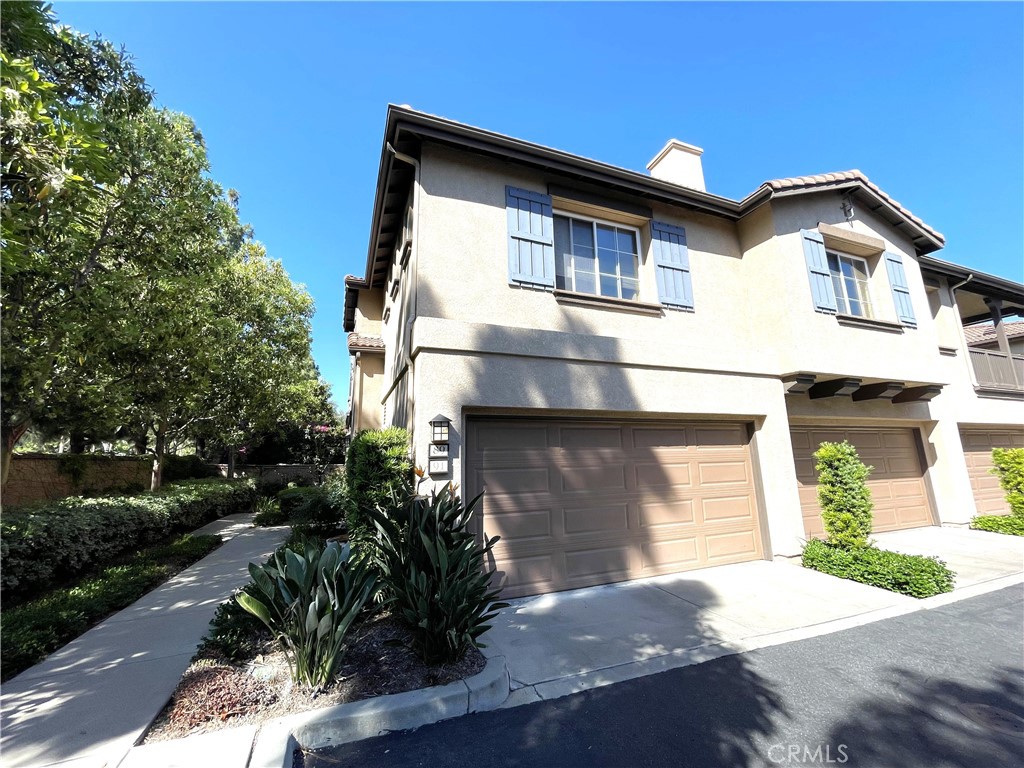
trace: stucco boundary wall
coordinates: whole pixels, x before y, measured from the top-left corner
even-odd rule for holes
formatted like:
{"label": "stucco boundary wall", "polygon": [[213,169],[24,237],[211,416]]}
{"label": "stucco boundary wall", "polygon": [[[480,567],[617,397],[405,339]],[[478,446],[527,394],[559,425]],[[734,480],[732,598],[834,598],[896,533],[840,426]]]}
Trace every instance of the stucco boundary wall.
{"label": "stucco boundary wall", "polygon": [[116,456],[85,454],[43,455],[28,454],[15,454],[12,458],[10,473],[1,501],[5,507],[39,501],[54,501],[77,495],[102,493],[124,489],[136,491],[148,488],[151,480],[152,457]]}
{"label": "stucco boundary wall", "polygon": [[[252,478],[259,482],[274,482],[313,481],[316,471],[313,465],[305,464],[278,464],[274,465],[235,465],[235,477]],[[326,469],[325,476],[344,469],[344,464],[329,464]],[[227,477],[228,469],[227,464],[216,464],[212,465],[223,477]]]}

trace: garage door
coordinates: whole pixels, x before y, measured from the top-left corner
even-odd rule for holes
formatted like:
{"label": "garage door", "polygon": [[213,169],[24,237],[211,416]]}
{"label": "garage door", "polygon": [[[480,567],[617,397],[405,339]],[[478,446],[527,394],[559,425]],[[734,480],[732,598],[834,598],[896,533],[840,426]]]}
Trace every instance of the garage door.
{"label": "garage door", "polygon": [[989,472],[992,467],[991,452],[993,448],[1024,447],[1024,430],[1006,427],[1002,428],[961,428],[960,433],[972,489],[979,515],[1009,514],[1010,510],[997,477]]}
{"label": "garage door", "polygon": [[878,532],[933,525],[915,429],[907,428],[794,427],[791,432],[801,506],[806,536],[822,537],[824,533],[817,498],[817,476],[813,454],[822,442],[840,442],[846,439],[855,446],[863,462],[874,468],[868,480],[874,504],[873,531]]}
{"label": "garage door", "polygon": [[486,535],[502,537],[493,554],[506,597],[569,589],[758,558],[762,553],[746,424],[715,423],[612,422],[492,419],[470,421],[467,430],[467,481],[470,493],[485,491],[481,517]]}

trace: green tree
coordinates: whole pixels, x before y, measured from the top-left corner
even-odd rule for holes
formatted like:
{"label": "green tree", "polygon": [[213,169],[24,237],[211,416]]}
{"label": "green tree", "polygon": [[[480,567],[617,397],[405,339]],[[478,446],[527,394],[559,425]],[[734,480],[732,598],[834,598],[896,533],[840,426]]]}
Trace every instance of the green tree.
{"label": "green tree", "polygon": [[845,548],[861,548],[867,546],[873,518],[871,493],[865,482],[873,467],[867,466],[861,461],[854,446],[845,440],[841,443],[823,442],[815,453],[816,469],[819,474],[818,498],[828,542],[834,546]]}
{"label": "green tree", "polygon": [[102,303],[103,291],[94,292],[97,282],[104,283],[117,259],[110,230],[112,186],[118,185],[122,170],[118,163],[120,128],[147,109],[151,94],[126,57],[107,42],[57,28],[49,7],[37,2],[6,4],[0,33],[2,116],[0,151],[2,155],[2,306],[0,324],[3,366],[0,376],[0,432],[2,436],[2,482],[6,481],[12,449],[34,420],[44,415],[56,381],[69,370],[87,365],[87,353],[78,345],[104,330],[94,308]]}

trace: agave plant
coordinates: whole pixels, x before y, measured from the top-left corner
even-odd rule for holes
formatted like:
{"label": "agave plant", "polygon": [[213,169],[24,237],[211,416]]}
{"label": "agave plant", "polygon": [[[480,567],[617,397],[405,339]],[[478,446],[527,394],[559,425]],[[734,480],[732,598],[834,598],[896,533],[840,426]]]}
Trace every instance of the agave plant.
{"label": "agave plant", "polygon": [[484,570],[485,559],[499,537],[479,542],[468,527],[481,495],[464,507],[451,485],[447,485],[428,499],[414,495],[410,489],[401,502],[396,499],[389,510],[371,513],[378,532],[378,565],[393,608],[401,619],[412,629],[414,648],[427,664],[458,661],[470,646],[485,647],[477,639],[490,627],[488,623],[506,603],[496,602],[500,591],[489,589],[493,571]]}
{"label": "agave plant", "polygon": [[285,649],[294,681],[313,689],[321,689],[332,681],[343,655],[345,638],[353,622],[374,590],[376,577],[366,561],[351,562],[349,545],[330,542],[321,547],[307,542],[301,551],[286,548],[276,553],[271,563],[264,565],[249,564],[249,571],[256,589],[240,592],[235,598],[240,606],[264,622]]}

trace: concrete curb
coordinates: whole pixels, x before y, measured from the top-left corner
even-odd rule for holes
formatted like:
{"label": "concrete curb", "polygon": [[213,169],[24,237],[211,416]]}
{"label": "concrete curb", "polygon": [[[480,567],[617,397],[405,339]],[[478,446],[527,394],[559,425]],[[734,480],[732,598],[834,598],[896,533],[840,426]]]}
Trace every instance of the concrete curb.
{"label": "concrete curb", "polygon": [[505,701],[510,691],[509,673],[504,656],[489,658],[484,670],[475,676],[443,686],[394,694],[276,719],[264,724],[256,736],[248,764],[248,768],[291,768],[295,749],[316,749],[378,736],[390,731],[414,728],[474,712],[496,709]]}

